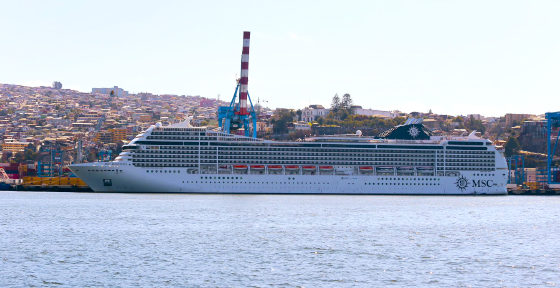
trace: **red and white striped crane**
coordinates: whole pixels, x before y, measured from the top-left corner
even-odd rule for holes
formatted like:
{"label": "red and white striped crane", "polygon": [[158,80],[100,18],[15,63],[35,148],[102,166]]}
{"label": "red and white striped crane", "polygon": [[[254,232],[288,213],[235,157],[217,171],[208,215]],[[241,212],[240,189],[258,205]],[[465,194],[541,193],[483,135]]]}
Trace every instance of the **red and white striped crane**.
{"label": "red and white striped crane", "polygon": [[249,30],[243,33],[243,44],[241,62],[241,72],[240,85],[239,104],[240,110],[235,114],[242,115],[250,115],[247,111],[247,105],[248,83],[249,56],[250,34]]}
{"label": "red and white striped crane", "polygon": [[[229,133],[233,130],[244,129],[245,136],[257,138],[256,128],[257,118],[248,91],[249,52],[250,40],[250,31],[243,31],[243,44],[241,62],[241,76],[238,80],[236,89],[232,100],[229,106],[223,106],[218,109],[219,126],[222,131]],[[236,105],[235,101],[239,90],[239,103]],[[252,122],[252,127],[250,127],[249,122]]]}

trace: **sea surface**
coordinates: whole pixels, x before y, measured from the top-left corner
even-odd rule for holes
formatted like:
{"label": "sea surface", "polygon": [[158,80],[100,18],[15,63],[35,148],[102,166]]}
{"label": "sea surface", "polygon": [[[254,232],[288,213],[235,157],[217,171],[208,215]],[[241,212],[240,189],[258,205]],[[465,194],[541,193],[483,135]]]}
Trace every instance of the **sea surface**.
{"label": "sea surface", "polygon": [[439,287],[551,287],[560,285],[560,196],[504,196],[496,197],[358,196],[127,194],[30,192],[0,192],[0,287],[132,287]]}

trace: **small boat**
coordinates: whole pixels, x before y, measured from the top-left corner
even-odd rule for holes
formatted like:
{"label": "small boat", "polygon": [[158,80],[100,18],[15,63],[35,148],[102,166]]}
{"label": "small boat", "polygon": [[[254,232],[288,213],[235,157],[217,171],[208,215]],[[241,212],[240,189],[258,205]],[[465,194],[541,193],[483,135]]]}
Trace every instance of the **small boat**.
{"label": "small boat", "polygon": [[319,169],[323,171],[332,171],[334,169],[333,166],[319,166]]}
{"label": "small boat", "polygon": [[417,170],[420,171],[433,171],[434,169],[434,167],[418,167]]}
{"label": "small boat", "polygon": [[412,167],[397,167],[397,170],[402,171],[412,171],[415,169]]}
{"label": "small boat", "polygon": [[300,166],[292,165],[286,165],[285,168],[287,170],[299,170]]}
{"label": "small boat", "polygon": [[303,166],[302,168],[305,170],[310,171],[314,171],[316,170],[316,166]]}
{"label": "small boat", "polygon": [[280,165],[268,165],[268,170],[282,170],[282,166]]}
{"label": "small boat", "polygon": [[390,167],[386,166],[379,166],[381,167],[376,167],[376,170],[379,171],[393,171],[394,168],[389,166]]}
{"label": "small boat", "polygon": [[265,166],[263,165],[252,165],[250,166],[252,170],[264,170],[265,168]]}
{"label": "small boat", "polygon": [[240,170],[244,170],[248,168],[248,166],[246,165],[235,165],[234,164],[233,169]]}

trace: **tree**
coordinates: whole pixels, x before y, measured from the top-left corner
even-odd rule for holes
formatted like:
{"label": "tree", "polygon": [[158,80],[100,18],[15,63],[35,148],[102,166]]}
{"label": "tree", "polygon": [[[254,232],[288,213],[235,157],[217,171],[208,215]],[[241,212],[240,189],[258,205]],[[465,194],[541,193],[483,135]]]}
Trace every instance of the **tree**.
{"label": "tree", "polygon": [[466,128],[467,128],[470,130],[475,130],[481,132],[481,134],[485,134],[486,128],[483,124],[481,120],[473,119],[475,118],[471,115],[466,124]]}
{"label": "tree", "polygon": [[24,154],[24,159],[27,160],[33,160],[33,161],[37,158],[37,154],[35,146],[31,143],[26,148]]}
{"label": "tree", "polygon": [[347,94],[344,94],[340,105],[342,107],[340,108],[346,109],[350,114],[351,110],[351,106],[353,105],[353,101],[350,95],[351,94],[345,93]]}
{"label": "tree", "polygon": [[302,140],[311,135],[311,130],[307,131],[302,130],[298,130],[287,135],[287,140],[294,141],[299,140],[297,139],[302,139]]}
{"label": "tree", "polygon": [[339,96],[336,93],[335,95],[332,99],[331,106],[331,110],[336,113],[341,107],[341,104]]}
{"label": "tree", "polygon": [[505,150],[505,153],[506,157],[510,157],[513,155],[517,154],[518,152],[521,148],[519,143],[516,137],[510,136],[506,142],[504,146]]}
{"label": "tree", "polygon": [[342,110],[341,110],[337,112],[337,115],[338,119],[343,121],[349,117],[350,115],[349,111],[346,109]]}
{"label": "tree", "polygon": [[52,87],[55,89],[61,89],[62,87],[62,86],[61,82],[57,81],[55,81],[52,83]]}
{"label": "tree", "polygon": [[302,119],[302,110],[300,109],[299,108],[296,112],[296,113],[298,117],[298,121],[301,121]]}
{"label": "tree", "polygon": [[12,163],[22,163],[24,159],[24,152],[23,152],[19,151],[21,152],[16,152],[12,161]]}
{"label": "tree", "polygon": [[287,124],[293,122],[293,118],[296,114],[292,111],[287,109],[277,109],[274,116],[275,118],[273,124],[273,132],[276,134],[284,134],[288,132]]}
{"label": "tree", "polygon": [[464,123],[463,122],[463,118],[459,116],[457,116],[453,118],[452,122]]}

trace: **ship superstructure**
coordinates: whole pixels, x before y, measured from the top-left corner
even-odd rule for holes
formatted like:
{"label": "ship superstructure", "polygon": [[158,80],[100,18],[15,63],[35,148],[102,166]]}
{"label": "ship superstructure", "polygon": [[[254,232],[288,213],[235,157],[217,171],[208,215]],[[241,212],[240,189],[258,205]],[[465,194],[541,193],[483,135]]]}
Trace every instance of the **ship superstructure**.
{"label": "ship superstructure", "polygon": [[505,159],[490,141],[472,136],[453,138],[430,136],[429,140],[422,137],[423,125],[416,123],[398,126],[391,134],[404,130],[420,140],[361,137],[361,133],[308,138],[297,142],[279,142],[229,134],[208,129],[204,127],[192,127],[188,121],[164,127],[159,123],[150,127],[123,148],[123,152],[113,161],[71,165],[71,170],[96,192],[134,192],[235,193],[358,194],[506,194],[507,168]]}

